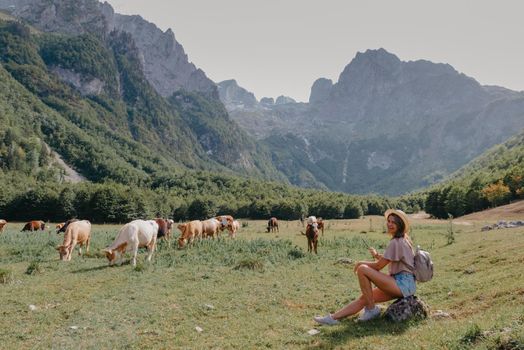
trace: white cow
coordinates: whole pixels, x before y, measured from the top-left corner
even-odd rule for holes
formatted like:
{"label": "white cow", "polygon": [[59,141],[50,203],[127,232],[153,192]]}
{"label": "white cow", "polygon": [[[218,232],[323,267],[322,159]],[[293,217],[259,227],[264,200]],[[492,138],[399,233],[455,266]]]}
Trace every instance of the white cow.
{"label": "white cow", "polygon": [[136,259],[139,246],[140,247],[147,247],[148,251],[147,261],[151,261],[152,256],[155,249],[157,237],[159,230],[159,226],[155,220],[150,220],[146,221],[142,220],[135,220],[124,225],[119,232],[119,233],[112,245],[104,249],[104,251],[109,261],[109,265],[113,265],[115,261],[119,258],[119,263],[121,263],[123,253],[128,252],[133,252],[132,266],[136,266]]}

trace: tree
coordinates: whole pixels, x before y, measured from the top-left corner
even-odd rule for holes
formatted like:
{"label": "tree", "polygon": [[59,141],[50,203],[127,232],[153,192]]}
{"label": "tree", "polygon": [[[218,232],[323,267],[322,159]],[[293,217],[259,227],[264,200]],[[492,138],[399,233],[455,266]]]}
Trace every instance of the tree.
{"label": "tree", "polygon": [[495,207],[507,203],[510,197],[511,192],[508,186],[503,184],[502,180],[500,180],[496,183],[494,183],[487,186],[482,190],[483,194],[493,207]]}

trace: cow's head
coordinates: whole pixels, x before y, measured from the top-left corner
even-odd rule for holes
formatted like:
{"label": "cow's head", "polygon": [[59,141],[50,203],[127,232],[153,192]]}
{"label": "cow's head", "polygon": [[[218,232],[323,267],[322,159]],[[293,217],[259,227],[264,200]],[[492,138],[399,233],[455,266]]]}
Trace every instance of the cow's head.
{"label": "cow's head", "polygon": [[112,249],[107,248],[102,251],[105,253],[106,257],[108,260],[110,266],[112,266],[116,260],[117,258],[117,251],[112,250]]}
{"label": "cow's head", "polygon": [[59,256],[60,260],[65,261],[69,260],[67,259],[68,251],[66,246],[62,245],[61,245],[56,248],[59,253]]}
{"label": "cow's head", "polygon": [[43,222],[40,224],[40,228],[42,231],[45,230],[45,223]]}
{"label": "cow's head", "polygon": [[178,247],[179,249],[183,248],[186,244],[187,243],[187,239],[186,239],[182,237],[180,237],[178,241]]}

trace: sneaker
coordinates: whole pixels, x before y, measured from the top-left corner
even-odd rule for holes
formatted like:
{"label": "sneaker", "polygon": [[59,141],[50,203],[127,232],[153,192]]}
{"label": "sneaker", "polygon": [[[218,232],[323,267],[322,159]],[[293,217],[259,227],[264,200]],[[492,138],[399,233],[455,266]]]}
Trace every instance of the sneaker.
{"label": "sneaker", "polygon": [[341,322],[337,320],[332,317],[331,314],[329,314],[325,316],[315,316],[314,319],[317,323],[325,325],[335,325],[340,323]]}
{"label": "sneaker", "polygon": [[376,304],[374,308],[369,310],[366,307],[363,312],[358,319],[358,321],[368,321],[378,317],[381,315],[381,310]]}

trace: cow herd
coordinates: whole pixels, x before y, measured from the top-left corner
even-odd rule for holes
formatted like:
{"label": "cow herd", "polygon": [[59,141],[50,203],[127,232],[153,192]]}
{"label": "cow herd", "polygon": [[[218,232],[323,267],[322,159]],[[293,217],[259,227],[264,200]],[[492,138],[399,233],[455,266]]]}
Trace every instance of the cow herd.
{"label": "cow herd", "polygon": [[[150,261],[155,250],[157,239],[164,237],[166,241],[170,239],[171,231],[174,224],[174,220],[157,218],[153,220],[134,220],[124,225],[119,231],[113,243],[103,250],[111,266],[116,262],[121,263],[124,253],[131,252],[133,256],[131,263],[135,266],[139,247],[146,247],[148,252],[147,261]],[[230,215],[222,215],[205,220],[195,220],[179,224],[177,227],[181,233],[178,242],[179,249],[192,244],[196,240],[200,239],[220,237],[220,233],[227,228],[229,237],[235,238],[241,224]],[[57,233],[64,232],[64,239],[62,244],[56,248],[62,261],[71,261],[73,249],[78,245],[79,255],[82,255],[82,247],[88,252],[91,238],[91,223],[87,220],[72,219],[56,225]],[[317,219],[312,215],[307,221],[306,235],[308,239],[308,251],[316,253],[319,228],[323,235],[324,224],[321,218]],[[30,231],[45,230],[45,222],[35,220],[25,224],[21,231]],[[278,232],[278,220],[273,217],[268,220],[267,232]],[[6,220],[0,219],[0,233],[7,224]]]}
{"label": "cow herd", "polygon": [[[121,261],[125,252],[132,252],[132,265],[136,266],[138,248],[146,247],[148,251],[147,260],[150,261],[155,250],[157,239],[164,237],[169,241],[174,221],[170,219],[162,219],[158,218],[153,220],[134,220],[124,225],[119,231],[113,243],[103,250],[108,260],[110,265]],[[187,244],[191,244],[195,239],[212,238],[219,237],[220,232],[227,229],[231,238],[235,238],[241,224],[230,215],[222,215],[203,221],[195,220],[177,225],[181,233],[178,243],[179,248],[183,248]],[[64,239],[62,244],[56,248],[62,261],[71,261],[73,249],[78,245],[79,255],[82,255],[82,247],[88,252],[91,238],[91,223],[87,220],[72,219],[56,225],[57,233],[64,232]],[[32,231],[45,230],[46,226],[45,222],[35,220],[25,224],[21,231]],[[7,224],[6,220],[0,219],[0,233]]]}

